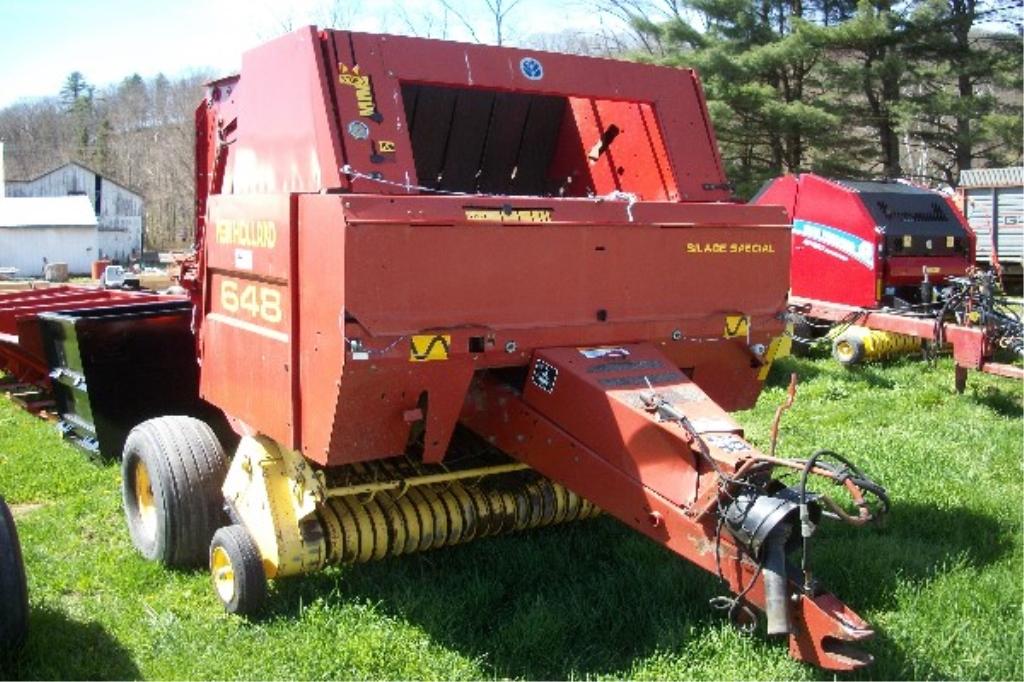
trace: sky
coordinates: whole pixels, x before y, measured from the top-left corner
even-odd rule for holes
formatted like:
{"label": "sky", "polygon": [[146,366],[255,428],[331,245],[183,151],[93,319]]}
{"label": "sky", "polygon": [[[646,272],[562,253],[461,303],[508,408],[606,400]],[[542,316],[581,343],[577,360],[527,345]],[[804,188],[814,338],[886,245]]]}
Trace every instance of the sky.
{"label": "sky", "polygon": [[[332,12],[352,30],[409,33],[412,25],[418,34],[437,38],[446,25],[447,39],[470,40],[471,36],[452,15],[444,25],[437,0],[295,0],[291,2],[268,0],[76,0],[0,0],[0,108],[20,100],[57,95],[70,72],[80,70],[90,84],[102,88],[136,73],[147,79],[161,72],[171,78],[193,71],[211,69],[221,75],[237,71],[242,52],[293,28],[310,23],[324,24]],[[553,2],[549,0],[523,0],[506,21],[511,24],[535,27],[538,32],[547,27],[598,27],[597,20],[583,2]],[[483,9],[483,0],[454,0],[453,5],[484,28],[480,40],[493,40]]]}

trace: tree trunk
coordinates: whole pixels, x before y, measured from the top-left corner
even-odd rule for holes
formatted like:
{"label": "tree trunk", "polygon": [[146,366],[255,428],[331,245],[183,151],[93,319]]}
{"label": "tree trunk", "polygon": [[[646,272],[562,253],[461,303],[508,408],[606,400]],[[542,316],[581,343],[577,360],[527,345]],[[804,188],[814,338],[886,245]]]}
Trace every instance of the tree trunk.
{"label": "tree trunk", "polygon": [[[971,169],[973,153],[971,135],[971,120],[969,116],[961,115],[956,117],[956,162],[959,170]],[[958,91],[961,102],[973,97],[973,83],[969,75],[962,73],[958,77]]]}

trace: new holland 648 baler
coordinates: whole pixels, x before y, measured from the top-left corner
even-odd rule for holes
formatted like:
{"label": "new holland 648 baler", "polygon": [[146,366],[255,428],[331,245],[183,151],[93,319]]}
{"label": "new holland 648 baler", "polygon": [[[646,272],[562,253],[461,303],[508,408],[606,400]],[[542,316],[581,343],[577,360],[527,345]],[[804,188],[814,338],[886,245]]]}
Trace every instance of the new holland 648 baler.
{"label": "new holland 648 baler", "polygon": [[[732,204],[697,76],[690,70],[309,27],[246,53],[240,75],[213,83],[197,113],[197,251],[182,280],[191,293],[201,398],[221,410],[240,440],[230,461],[213,429],[193,417],[164,416],[136,425],[123,446],[124,500],[133,542],[147,558],[181,566],[209,561],[217,593],[230,611],[253,612],[265,594],[266,580],[314,571],[329,563],[366,561],[589,516],[599,508],[720,578],[736,596],[723,602],[738,620],[765,609],[769,634],[788,636],[792,656],[832,670],[859,668],[871,659],[850,644],[872,635],[868,625],[791,560],[824,515],[860,525],[874,518],[864,495],[886,493],[838,455],[822,451],[806,460],[784,460],[758,452],[726,411],[753,405],[780,341],[787,299],[790,229],[782,208]],[[806,487],[808,474],[845,486],[858,508],[854,513]],[[802,483],[789,489],[772,476],[778,467],[802,471]]]}

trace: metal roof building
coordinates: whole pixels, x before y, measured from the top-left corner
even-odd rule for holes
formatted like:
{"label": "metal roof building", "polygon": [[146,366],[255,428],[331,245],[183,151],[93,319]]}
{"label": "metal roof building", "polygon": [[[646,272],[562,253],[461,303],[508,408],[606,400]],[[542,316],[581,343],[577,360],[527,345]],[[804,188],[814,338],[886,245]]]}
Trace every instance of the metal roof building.
{"label": "metal roof building", "polygon": [[998,261],[1005,272],[1017,275],[1024,273],[1024,167],[1014,167],[975,169],[961,171],[959,189],[963,210],[977,237],[977,261],[985,263]]}
{"label": "metal roof building", "polygon": [[60,197],[80,195],[87,197],[91,203],[98,227],[99,237],[93,259],[103,258],[114,259],[124,262],[141,254],[143,239],[144,201],[139,193],[109,178],[78,162],[70,161],[35,177],[21,180],[8,178],[2,192],[7,197]]}
{"label": "metal roof building", "polygon": [[92,261],[97,259],[99,238],[98,223],[92,204],[86,195],[57,197],[0,198],[0,268],[15,267],[20,277],[41,276],[46,262],[67,262],[70,273],[89,273]]}
{"label": "metal roof building", "polygon": [[1021,187],[1024,183],[1024,167],[1018,166],[1016,167],[974,169],[961,171],[959,187],[965,188],[986,187],[990,188],[1001,187]]}

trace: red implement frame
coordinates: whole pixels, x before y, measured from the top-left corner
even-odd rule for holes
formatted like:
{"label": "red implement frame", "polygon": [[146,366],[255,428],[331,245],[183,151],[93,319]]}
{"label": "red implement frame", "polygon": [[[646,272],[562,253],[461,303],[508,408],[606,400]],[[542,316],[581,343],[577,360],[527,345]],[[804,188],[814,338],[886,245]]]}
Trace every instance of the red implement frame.
{"label": "red implement frame", "polygon": [[993,349],[982,328],[944,322],[937,325],[934,319],[918,318],[797,297],[790,297],[790,304],[805,316],[833,321],[843,321],[877,330],[912,336],[929,341],[941,340],[952,345],[955,364],[955,389],[961,393],[965,390],[968,371],[972,369],[999,376],[1020,380],[1024,379],[1024,368],[992,361]]}

